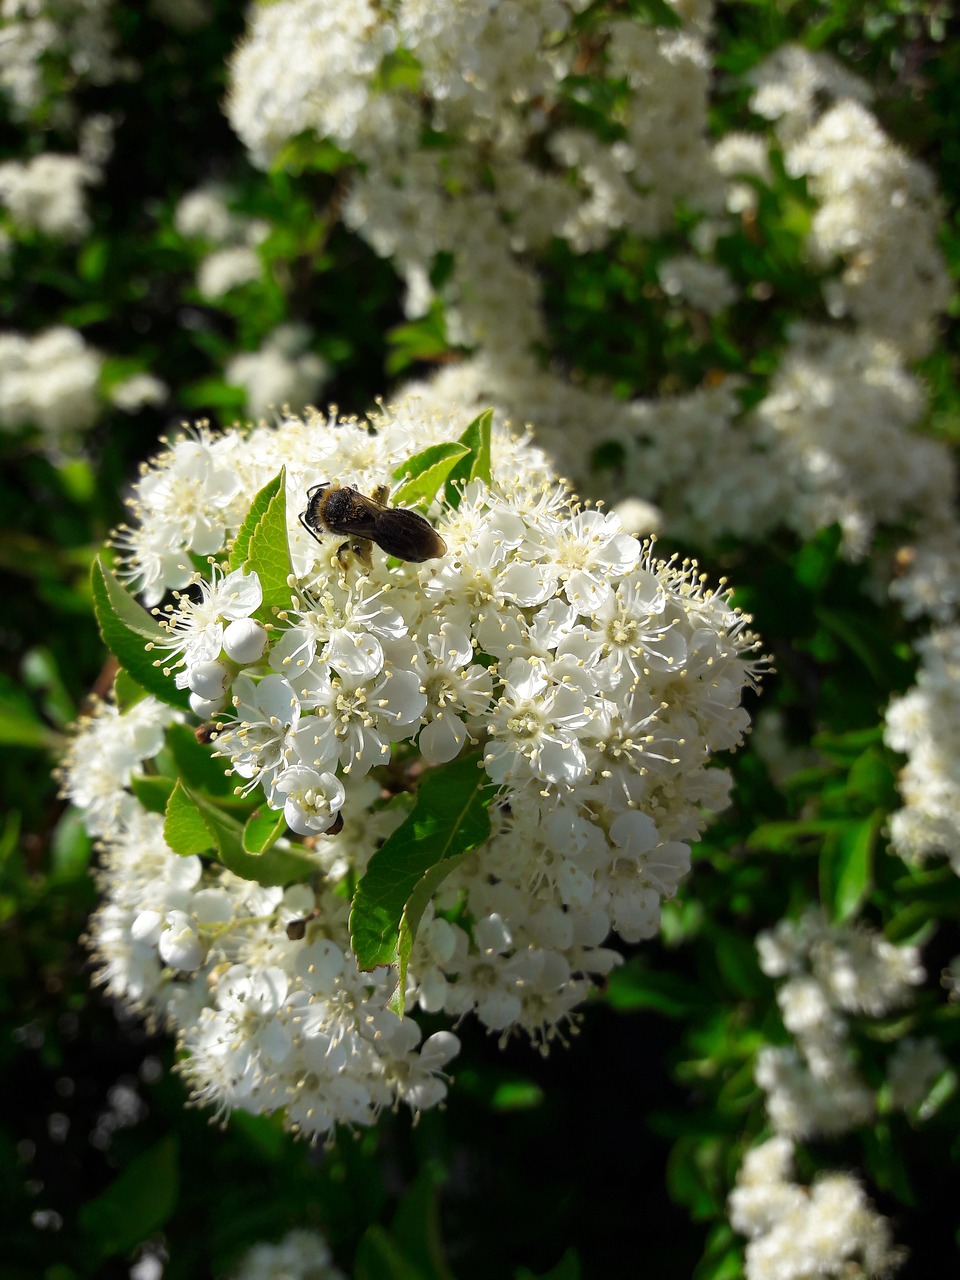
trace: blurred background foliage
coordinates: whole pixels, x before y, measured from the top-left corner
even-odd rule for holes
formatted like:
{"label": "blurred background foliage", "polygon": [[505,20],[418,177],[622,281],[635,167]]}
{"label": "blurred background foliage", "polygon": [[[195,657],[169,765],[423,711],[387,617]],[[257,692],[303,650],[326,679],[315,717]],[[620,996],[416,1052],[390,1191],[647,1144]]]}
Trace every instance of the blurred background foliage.
{"label": "blurred background foliage", "polygon": [[[247,1246],[299,1224],[323,1228],[342,1267],[358,1277],[594,1277],[637,1273],[733,1280],[743,1262],[723,1209],[744,1136],[760,1133],[764,1110],[751,1065],[759,1040],[778,1039],[770,981],[759,970],[752,938],[762,926],[817,896],[842,920],[860,908],[896,941],[922,941],[932,975],[960,950],[960,882],[944,865],[910,869],[883,853],[883,819],[895,806],[896,760],[881,742],[882,707],[912,681],[911,629],[891,607],[871,603],[859,570],[841,562],[831,530],[806,547],[784,536],[759,550],[724,547],[705,560],[712,578],[728,572],[777,666],[762,695],[795,743],[816,748],[789,780],[775,779],[749,751],[736,758],[734,803],[695,849],[694,876],[666,913],[662,940],[640,947],[586,1014],[568,1048],[543,1059],[519,1044],[502,1050],[467,1023],[448,1106],[413,1125],[406,1114],[316,1151],[288,1139],[272,1121],[238,1115],[222,1128],[185,1104],[170,1043],[119,1013],[91,988],[81,934],[95,898],[90,840],[59,799],[50,769],[68,725],[110,678],[89,602],[91,556],[122,517],[124,490],[161,435],[187,416],[228,424],[243,410],[242,392],[223,381],[224,363],[288,321],[307,322],[330,372],[322,400],[360,413],[401,376],[421,375],[448,357],[441,316],[405,323],[393,270],[338,222],[338,156],[332,151],[299,176],[253,171],[222,115],[226,59],[242,28],[243,7],[217,0],[209,24],[180,34],[144,6],[120,0],[111,9],[121,49],[143,68],[137,79],[74,91],[81,116],[104,110],[118,118],[115,149],[91,202],[93,228],[77,245],[19,237],[0,275],[0,325],[29,333],[68,323],[106,354],[102,386],[147,369],[171,388],[171,403],[129,415],[109,408],[69,458],[36,453],[29,428],[1,435],[0,785],[5,789],[0,846],[0,1240],[0,1274],[20,1280],[125,1276],[145,1245],[165,1248],[170,1280],[225,1274]],[[789,39],[832,52],[877,88],[876,111],[892,136],[937,172],[948,208],[942,248],[960,269],[960,46],[949,5],[925,0],[738,0],[718,6],[715,121],[727,129],[745,106],[740,72]],[[548,271],[548,312],[558,350],[630,395],[679,385],[707,366],[730,370],[745,351],[761,365],[779,339],[781,318],[748,299],[736,313],[737,332],[703,337],[639,322],[656,265],[646,248],[624,239],[613,252],[572,257],[559,247]],[[922,1131],[901,1116],[881,1117],[867,1146],[850,1136],[823,1161],[862,1170],[910,1255],[903,1277],[927,1277],[956,1255],[956,1176],[960,1099],[954,1094]],[[236,213],[267,220],[263,278],[209,303],[194,284],[201,248],[176,232],[172,211],[183,193],[210,179],[229,184]],[[797,256],[806,211],[802,186],[784,179],[779,198],[759,209],[769,266],[796,313],[810,287]],[[937,353],[922,362],[936,433],[960,440],[956,305]],[[55,118],[0,120],[0,158],[20,158],[62,146]],[[942,1046],[957,1049],[960,1008],[941,1005],[935,1014]],[[869,1035],[904,1034],[892,1020]]]}

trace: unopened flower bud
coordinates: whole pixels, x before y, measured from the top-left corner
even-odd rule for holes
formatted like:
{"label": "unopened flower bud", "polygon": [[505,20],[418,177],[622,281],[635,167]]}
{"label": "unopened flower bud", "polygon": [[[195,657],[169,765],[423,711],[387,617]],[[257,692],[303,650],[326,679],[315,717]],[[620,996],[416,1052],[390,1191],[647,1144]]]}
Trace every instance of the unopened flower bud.
{"label": "unopened flower bud", "polygon": [[241,618],[231,622],[224,630],[222,644],[223,650],[230,659],[240,665],[248,665],[259,661],[264,654],[268,641],[268,635],[264,626],[252,618]]}
{"label": "unopened flower bud", "polygon": [[187,677],[187,685],[192,692],[209,701],[217,701],[225,696],[233,677],[234,672],[224,662],[215,660],[200,663],[190,668]]}

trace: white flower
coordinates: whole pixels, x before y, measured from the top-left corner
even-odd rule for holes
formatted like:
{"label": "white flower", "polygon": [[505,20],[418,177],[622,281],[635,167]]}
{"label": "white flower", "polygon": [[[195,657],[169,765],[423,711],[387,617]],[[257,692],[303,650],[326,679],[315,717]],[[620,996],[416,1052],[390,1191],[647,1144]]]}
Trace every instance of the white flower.
{"label": "white flower", "polygon": [[259,607],[263,597],[259,578],[255,572],[246,573],[241,569],[224,574],[214,565],[210,580],[198,579],[199,599],[194,599],[185,595],[176,594],[176,606],[169,606],[161,620],[172,639],[157,642],[156,647],[180,656],[177,665],[186,665],[186,671],[177,676],[177,684],[181,687],[188,686],[190,670],[202,663],[211,663],[218,658],[223,646],[224,624],[237,619],[245,619]]}
{"label": "white flower", "polygon": [[269,793],[277,776],[296,756],[296,734],[301,715],[300,701],[288,681],[277,675],[269,675],[257,681],[241,674],[233,684],[234,723],[218,735],[216,753],[229,757],[234,771],[248,781],[247,792],[260,784]]}
{"label": "white flower", "polygon": [[174,969],[185,971],[196,971],[202,964],[205,954],[205,949],[199,938],[194,924],[189,915],[182,911],[172,911],[167,914],[166,923],[157,941],[160,958]]}
{"label": "white flower", "polygon": [[330,772],[319,773],[315,770],[302,765],[292,765],[280,772],[275,779],[269,797],[271,803],[276,805],[278,797],[283,799],[284,818],[291,830],[303,835],[327,830],[344,802],[346,792],[341,782]]}
{"label": "white flower", "polygon": [[516,658],[508,667],[501,696],[489,726],[493,740],[484,757],[484,767],[495,782],[518,781],[524,759],[530,774],[547,782],[572,784],[584,776],[588,768],[578,733],[591,721],[591,712],[579,689],[551,682],[546,662]]}

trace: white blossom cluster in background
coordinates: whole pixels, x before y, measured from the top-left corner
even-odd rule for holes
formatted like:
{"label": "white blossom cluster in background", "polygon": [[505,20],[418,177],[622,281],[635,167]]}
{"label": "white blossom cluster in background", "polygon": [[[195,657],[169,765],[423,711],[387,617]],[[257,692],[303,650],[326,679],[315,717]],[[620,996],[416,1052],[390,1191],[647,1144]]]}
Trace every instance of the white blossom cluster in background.
{"label": "white blossom cluster in background", "polygon": [[[256,163],[266,166],[287,140],[309,129],[355,156],[363,165],[344,203],[344,219],[382,256],[392,258],[406,282],[408,314],[424,314],[434,296],[429,274],[437,253],[453,254],[453,275],[444,287],[447,321],[453,338],[506,359],[526,353],[544,337],[539,282],[526,257],[559,236],[578,251],[601,248],[622,229],[653,236],[669,229],[680,200],[702,208],[717,208],[722,195],[704,129],[709,89],[709,4],[676,7],[693,18],[676,29],[650,29],[614,11],[595,24],[582,44],[575,29],[586,0],[530,0],[512,5],[473,0],[454,9],[438,0],[405,0],[387,7],[321,0],[285,0],[253,13],[248,35],[233,59],[228,116]],[[612,143],[575,121],[569,106],[583,99],[587,74],[599,85],[621,86],[615,120],[620,138]],[[384,93],[382,80],[401,51],[418,67],[417,85],[399,82]],[[443,147],[424,145],[427,130],[443,133]],[[279,74],[293,64],[298,76]]]}
{"label": "white blossom cluster in background", "polygon": [[[507,5],[477,0],[453,10],[441,0],[397,0],[392,4],[284,0],[253,12],[246,39],[233,58],[228,116],[257,164],[268,165],[288,140],[308,131],[332,141],[359,161],[343,217],[405,277],[410,315],[425,313],[435,295],[429,276],[438,254],[452,255],[452,270],[440,288],[449,337],[474,349],[472,357],[416,389],[426,402],[451,410],[494,406],[513,423],[532,422],[561,473],[610,500],[637,497],[660,506],[667,535],[762,538],[781,523],[806,536],[839,520],[848,557],[862,559],[878,526],[907,526],[914,534],[913,569],[898,579],[896,598],[916,614],[937,608],[933,584],[947,575],[960,590],[960,552],[950,486],[953,467],[946,446],[917,438],[927,398],[905,363],[928,351],[949,293],[946,267],[935,240],[941,211],[931,174],[888,139],[868,107],[870,88],[827,55],[787,45],[749,73],[757,131],[710,138],[709,120],[711,3],[673,5],[677,26],[657,27],[574,0],[533,0]],[[541,358],[547,339],[537,255],[559,238],[577,253],[605,247],[623,232],[650,240],[674,230],[677,205],[700,212],[685,253],[672,252],[658,267],[664,298],[708,317],[725,312],[742,293],[770,283],[736,279],[712,257],[756,206],[757,187],[771,183],[770,150],[782,150],[789,173],[805,179],[816,208],[806,247],[811,277],[823,281],[823,320],[791,327],[772,384],[756,410],[742,413],[740,380],[625,402],[602,385],[569,378]],[[583,124],[582,106],[603,89],[617,137],[602,139]],[[603,441],[620,446],[624,462],[601,476],[589,474],[595,448]],[[412,60],[417,74],[392,77],[391,66]]]}
{"label": "white blossom cluster in background", "polygon": [[39,433],[41,446],[54,456],[73,448],[81,434],[99,419],[108,401],[124,412],[133,413],[145,405],[161,404],[168,394],[164,383],[149,373],[133,374],[114,385],[108,395],[100,384],[104,355],[86,343],[80,331],[60,325],[32,337],[13,332],[0,332],[0,431],[11,432],[29,428]]}
{"label": "white blossom cluster in background", "polygon": [[960,876],[960,630],[956,627],[936,629],[917,643],[920,661],[917,683],[904,695],[892,701],[886,713],[885,739],[888,745],[909,758],[898,779],[904,806],[891,818],[890,835],[894,849],[904,859],[917,860],[936,855],[947,855],[955,872]]}
{"label": "white blossom cluster in background", "polygon": [[277,1244],[261,1243],[250,1248],[235,1269],[230,1272],[228,1280],[343,1280],[343,1274],[334,1264],[328,1244],[318,1231],[306,1229],[292,1229]]}
{"label": "white blossom cluster in background", "polygon": [[[421,1045],[418,1026],[385,1008],[396,980],[389,969],[360,973],[348,940],[349,888],[405,813],[383,797],[409,788],[410,769],[443,765],[479,746],[477,772],[497,787],[489,838],[445,879],[424,914],[407,969],[406,1004],[456,1020],[471,1012],[494,1034],[522,1032],[544,1047],[559,1035],[592,986],[619,961],[608,935],[635,942],[657,932],[661,899],[673,895],[708,812],[725,806],[729,777],[709,764],[714,752],[736,748],[748,726],[740,695],[756,679],[755,641],[724,593],[710,590],[693,565],[659,561],[611,515],[577,506],[530,442],[495,430],[491,482],[469,482],[455,508],[435,503],[430,513],[447,553],[419,564],[391,561],[375,549],[370,573],[340,561],[337,536],[317,542],[296,521],[310,486],[335,479],[368,494],[419,449],[459,437],[467,423],[398,406],[368,422],[296,418],[215,437],[203,432],[173,444],[144,472],[131,505],[138,523],[121,536],[126,575],[150,601],[193,579],[187,552],[219,556],[258,490],[285,464],[289,540],[294,570],[288,601],[267,630],[253,617],[263,596],[257,574],[214,567],[161,613],[169,638],[157,644],[158,658],[201,715],[218,723],[215,748],[247,794],[261,795],[308,844],[318,869],[315,882],[268,890],[164,845],[162,816],[144,811],[126,785],[132,774],[148,771],[169,709],[100,710],[80,728],[63,771],[65,792],[88,812],[103,844],[102,902],[89,931],[107,989],[176,1029],[186,1056],[183,1067],[198,1096],[223,1110],[284,1111],[289,1126],[316,1137],[339,1121],[366,1125],[387,1105],[433,1106],[444,1094],[443,1069],[458,1047],[452,1032],[440,1030]],[[103,771],[94,745],[131,714],[139,727],[118,735],[124,760]],[[305,938],[285,929],[306,920]]]}
{"label": "white blossom cluster in background", "polygon": [[0,92],[7,100],[13,118],[24,121],[44,112],[55,126],[73,125],[76,113],[69,91],[81,85],[105,85],[137,75],[137,64],[121,54],[112,20],[113,0],[0,0]]}
{"label": "white blossom cluster in background", "polygon": [[893,1244],[889,1222],[873,1208],[860,1183],[851,1174],[836,1172],[818,1174],[809,1186],[795,1181],[793,1142],[777,1135],[747,1153],[729,1200],[730,1221],[735,1230],[749,1238],[745,1256],[745,1280],[843,1280],[847,1277],[880,1277],[894,1273],[904,1261],[905,1253]]}
{"label": "white blossom cluster in background", "polygon": [[201,259],[197,273],[197,289],[204,299],[213,301],[241,285],[258,281],[263,277],[263,264],[257,247],[269,234],[269,225],[265,220],[234,212],[228,207],[229,191],[214,184],[208,184],[187,193],[179,202],[174,212],[174,227],[185,239],[195,241],[210,251]]}
{"label": "white blossom cluster in background", "polygon": [[307,326],[288,324],[280,326],[269,335],[257,351],[241,353],[230,360],[224,372],[224,379],[228,384],[242,387],[246,394],[246,410],[255,418],[274,410],[285,409],[297,411],[315,403],[329,372],[326,362],[308,349],[311,333]]}
{"label": "white blossom cluster in background", "polygon": [[87,203],[87,189],[102,182],[104,167],[112,154],[115,122],[108,114],[90,115],[80,123],[77,132],[78,155],[44,151],[24,161],[10,160],[0,165],[0,208],[6,209],[6,231],[17,238],[35,233],[70,243],[80,240],[90,231],[92,225]]}
{"label": "white blossom cluster in background", "polygon": [[[776,1132],[792,1139],[824,1138],[844,1133],[874,1120],[878,1098],[858,1069],[850,1028],[851,1018],[880,1018],[910,1005],[913,989],[926,978],[916,946],[895,946],[864,925],[830,925],[817,908],[809,908],[799,920],[784,920],[757,938],[761,967],[768,976],[780,980],[776,995],[785,1027],[795,1041],[792,1047],[765,1046],[758,1055],[756,1078],[765,1092],[768,1120]],[[923,1102],[935,1080],[948,1066],[936,1045],[903,1039],[889,1061],[890,1106],[913,1109]]]}
{"label": "white blossom cluster in background", "polygon": [[102,405],[99,383],[103,357],[97,350],[88,346],[78,330],[58,325],[32,338],[13,332],[0,333],[0,430],[9,431],[32,426],[40,431],[48,444],[55,445],[92,425],[99,415]]}
{"label": "white blossom cluster in background", "polygon": [[12,224],[20,232],[37,231],[47,236],[68,241],[79,241],[91,228],[85,200],[85,189],[100,179],[99,170],[79,156],[44,153],[24,163],[9,161],[0,165],[0,206],[5,208]]}

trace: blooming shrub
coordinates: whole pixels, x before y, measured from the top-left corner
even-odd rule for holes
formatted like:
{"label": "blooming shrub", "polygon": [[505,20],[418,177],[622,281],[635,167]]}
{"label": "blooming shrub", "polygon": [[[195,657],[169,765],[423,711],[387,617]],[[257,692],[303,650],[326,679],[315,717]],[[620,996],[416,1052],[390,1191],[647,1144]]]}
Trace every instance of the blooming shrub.
{"label": "blooming shrub", "polygon": [[[709,765],[715,752],[737,747],[748,724],[740,695],[756,678],[755,641],[726,593],[711,591],[694,566],[660,561],[610,514],[577,505],[529,441],[491,430],[489,413],[467,425],[439,418],[423,420],[401,407],[367,422],[310,418],[174,443],[142,477],[132,502],[139,529],[124,536],[124,574],[158,598],[166,565],[179,562],[173,581],[200,549],[211,561],[153,621],[140,621],[116,580],[102,569],[98,595],[101,624],[132,676],[160,695],[100,709],[77,734],[66,766],[64,787],[104,843],[103,902],[90,931],[108,989],[177,1029],[194,1091],[222,1109],[284,1110],[289,1125],[315,1138],[340,1120],[365,1125],[398,1099],[420,1110],[443,1097],[442,1070],[457,1049],[453,1033],[439,1030],[423,1042],[404,1005],[459,1018],[470,1013],[503,1038],[518,1030],[545,1046],[561,1034],[592,985],[619,961],[607,935],[634,942],[657,932],[661,899],[675,893],[706,813],[725,804],[728,777]],[[332,480],[371,493],[385,473],[400,482],[394,499],[429,510],[446,552],[417,564],[375,553],[369,571],[338,537],[318,539],[296,519],[313,486]],[[209,725],[212,750],[193,744],[177,691]],[[175,757],[194,760],[175,782],[159,767],[165,728]],[[169,512],[188,509],[208,514],[205,526],[173,525]],[[111,739],[110,773],[94,743]],[[228,454],[236,484],[224,487],[221,467]],[[234,797],[218,760],[241,782]]]}

